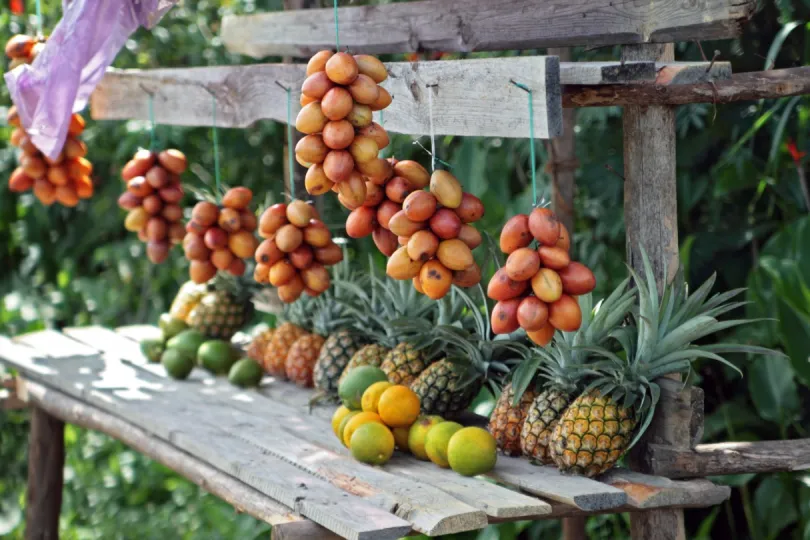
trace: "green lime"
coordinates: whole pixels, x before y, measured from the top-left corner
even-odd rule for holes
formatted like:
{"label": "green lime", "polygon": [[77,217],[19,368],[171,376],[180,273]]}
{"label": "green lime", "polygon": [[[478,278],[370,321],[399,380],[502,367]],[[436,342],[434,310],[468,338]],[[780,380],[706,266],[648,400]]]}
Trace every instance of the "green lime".
{"label": "green lime", "polygon": [[425,440],[425,451],[429,459],[438,466],[445,468],[449,468],[449,462],[447,456],[447,450],[450,439],[456,432],[464,427],[456,422],[442,422],[430,429],[427,434]]}
{"label": "green lime", "polygon": [[362,397],[367,388],[376,382],[383,381],[387,381],[387,376],[380,368],[372,366],[362,366],[354,369],[349,372],[340,383],[338,390],[339,396],[345,406],[352,410],[360,410],[362,403]]}
{"label": "green lime", "polygon": [[249,358],[242,358],[232,365],[228,374],[228,378],[231,383],[240,387],[254,387],[259,385],[263,375],[263,370],[255,361]]}
{"label": "green lime", "polygon": [[383,465],[390,459],[393,453],[395,444],[395,440],[389,428],[380,423],[372,422],[368,422],[358,427],[351,436],[350,443],[350,448],[352,456],[359,461],[365,463],[373,465]]}
{"label": "green lime", "polygon": [[193,359],[196,358],[198,348],[205,342],[205,338],[198,330],[185,330],[168,340],[166,347],[168,349],[175,349],[183,352]]}
{"label": "green lime", "polygon": [[450,438],[447,450],[447,455],[450,467],[456,472],[465,476],[473,476],[486,473],[494,468],[497,458],[497,448],[495,438],[484,429],[477,427],[467,427],[455,432]]}
{"label": "green lime", "polygon": [[194,362],[192,357],[177,349],[168,349],[163,354],[161,358],[161,362],[167,372],[172,378],[179,379],[184,379],[188,377],[194,366]]}
{"label": "green lime", "polygon": [[230,343],[223,340],[210,340],[201,344],[197,350],[197,364],[216,375],[220,375],[227,374],[233,363],[232,349]]}
{"label": "green lime", "polygon": [[147,340],[140,341],[140,348],[145,357],[151,362],[159,362],[164,351],[165,347],[163,340],[152,339]]}
{"label": "green lime", "polygon": [[164,339],[168,340],[188,329],[188,325],[182,320],[175,318],[170,313],[165,313],[160,316],[158,325],[162,332]]}

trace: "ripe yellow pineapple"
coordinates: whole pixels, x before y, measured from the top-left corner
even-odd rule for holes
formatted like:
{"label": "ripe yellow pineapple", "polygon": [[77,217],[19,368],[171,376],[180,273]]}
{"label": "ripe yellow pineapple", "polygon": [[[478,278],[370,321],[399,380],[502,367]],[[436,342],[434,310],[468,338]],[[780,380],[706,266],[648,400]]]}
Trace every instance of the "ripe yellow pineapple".
{"label": "ripe yellow pineapple", "polygon": [[261,365],[262,364],[266,348],[273,336],[275,329],[269,328],[261,332],[252,339],[247,349],[247,356]]}
{"label": "ripe yellow pineapple", "polygon": [[506,455],[521,455],[521,431],[528,411],[537,393],[532,389],[525,391],[516,406],[513,402],[515,393],[511,382],[504,387],[490,418],[488,429],[495,439],[498,448]]}
{"label": "ripe yellow pineapple", "polygon": [[285,365],[288,354],[293,345],[299,338],[308,333],[305,327],[308,316],[307,312],[310,301],[307,297],[303,297],[293,303],[285,305],[282,316],[288,320],[277,327],[269,343],[267,344],[262,362],[262,366],[266,372],[277,377],[286,377],[286,370]]}

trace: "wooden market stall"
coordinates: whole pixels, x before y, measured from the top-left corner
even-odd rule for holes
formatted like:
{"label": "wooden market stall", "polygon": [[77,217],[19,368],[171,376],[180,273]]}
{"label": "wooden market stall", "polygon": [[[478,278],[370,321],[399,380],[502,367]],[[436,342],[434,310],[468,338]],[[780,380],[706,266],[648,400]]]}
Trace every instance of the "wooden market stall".
{"label": "wooden market stall", "polygon": [[[57,530],[63,459],[62,421],[105,432],[170,467],[247,513],[273,524],[273,538],[398,538],[414,531],[431,536],[478,529],[504,521],[630,512],[633,538],[684,539],[683,508],[714,506],[729,498],[730,490],[700,477],[708,475],[810,468],[810,445],[805,441],[701,445],[704,397],[700,389],[667,383],[652,426],[630,457],[634,471],[615,469],[597,480],[560,475],[554,468],[533,466],[526,460],[501,456],[489,479],[465,478],[400,455],[380,470],[354,462],[329,432],[330,411],[319,407],[307,415],[308,392],[279,381],[266,381],[259,391],[243,391],[196,371],[186,383],[167,379],[162,368],[146,361],[135,342],[156,330],[148,327],[105,329],[92,327],[40,332],[0,341],[0,361],[20,371],[15,399],[33,406],[28,502],[28,538],[52,538]],[[643,246],[654,262],[659,285],[672,277],[678,266],[674,105],[770,98],[810,93],[810,67],[732,75],[728,62],[675,62],[673,41],[733,38],[753,12],[754,0],[641,0],[538,1],[534,0],[435,0],[339,8],[341,46],[371,54],[422,51],[486,51],[551,47],[623,45],[621,60],[593,63],[560,62],[554,55],[387,64],[391,76],[384,85],[395,98],[385,113],[385,129],[418,136],[434,132],[461,136],[526,137],[532,120],[539,138],[556,137],[562,132],[562,107],[624,106],[625,218],[629,263],[638,268],[637,246]],[[259,120],[287,121],[285,87],[299,88],[305,73],[300,63],[198,68],[110,71],[93,95],[91,110],[96,120],[148,119],[150,94],[160,123],[191,126],[211,125],[211,95],[216,101],[218,127],[245,127]],[[306,56],[334,45],[334,13],[329,9],[225,17],[220,38],[231,51],[259,58],[270,55]],[[534,118],[527,117],[526,94],[510,81],[519,82],[532,90]]]}

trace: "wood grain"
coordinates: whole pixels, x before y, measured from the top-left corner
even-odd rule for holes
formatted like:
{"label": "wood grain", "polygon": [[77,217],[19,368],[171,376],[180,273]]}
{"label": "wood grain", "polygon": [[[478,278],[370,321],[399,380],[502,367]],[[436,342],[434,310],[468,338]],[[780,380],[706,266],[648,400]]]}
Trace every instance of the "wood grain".
{"label": "wood grain", "polygon": [[[704,0],[700,2],[685,2],[677,0],[549,0],[542,2],[531,0],[432,0],[428,1],[339,8],[340,46],[370,54],[416,52],[424,50],[461,52],[572,46],[589,46],[731,38],[739,33],[741,23],[749,18],[756,4],[749,0]],[[318,50],[334,48],[335,42],[334,16],[331,8],[293,12],[277,12],[224,17],[220,36],[228,51],[257,57],[289,55],[308,57]]]}
{"label": "wood grain", "polygon": [[685,478],[735,474],[775,472],[786,472],[810,469],[810,439],[794,440],[741,442],[733,442],[699,445],[692,450],[675,448],[668,446],[651,444],[648,449],[649,468],[653,473],[673,478]]}
{"label": "wood grain", "polygon": [[[433,92],[434,129],[438,135],[525,137],[529,130],[526,93],[509,82],[514,79],[533,90],[535,133],[540,139],[555,136],[561,131],[561,107],[559,65],[557,57],[522,57],[388,64],[389,78],[381,84],[393,95],[393,102],[385,111],[385,127],[390,131],[415,135],[427,135],[430,128],[428,84]],[[211,91],[217,98],[217,122],[219,127],[246,127],[260,120],[287,121],[287,94],[276,82],[293,89],[293,115],[297,115],[299,90],[305,74],[304,65],[265,64],[261,65],[225,67],[109,71],[94,92],[91,101],[92,117],[99,120],[148,119],[148,97],[143,88],[154,92],[154,114],[164,124],[194,126],[211,124]]]}
{"label": "wood grain", "polygon": [[34,406],[31,415],[28,456],[28,478],[25,513],[26,517],[25,540],[59,540],[59,518],[62,500],[64,457],[64,423],[44,410]]}

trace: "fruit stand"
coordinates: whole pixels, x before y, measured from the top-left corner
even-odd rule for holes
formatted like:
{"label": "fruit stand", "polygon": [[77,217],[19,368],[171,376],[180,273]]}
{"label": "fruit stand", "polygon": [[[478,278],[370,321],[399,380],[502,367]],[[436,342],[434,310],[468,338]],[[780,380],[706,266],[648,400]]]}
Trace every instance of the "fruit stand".
{"label": "fruit stand", "polygon": [[[168,466],[247,513],[273,524],[273,538],[399,538],[415,532],[431,536],[481,529],[491,523],[630,512],[633,538],[684,538],[683,509],[718,505],[730,496],[730,489],[702,478],[709,475],[808,468],[810,449],[805,441],[702,445],[703,391],[666,378],[660,381],[660,402],[645,437],[630,453],[631,470],[615,468],[595,479],[560,474],[554,467],[532,465],[528,460],[502,455],[486,477],[466,477],[399,454],[380,469],[354,461],[330,434],[331,407],[311,406],[312,392],[279,380],[265,379],[259,390],[241,390],[195,370],[185,382],[170,380],[162,367],[147,361],[137,343],[156,335],[156,327],[95,328],[91,327],[38,332],[0,341],[0,361],[19,371],[14,398],[33,407],[28,508],[29,538],[45,538],[57,530],[63,459],[62,421],[105,432]],[[376,54],[431,50],[472,52],[546,47],[624,45],[620,62],[562,63],[555,55],[386,64],[389,78],[383,86],[394,99],[385,110],[385,129],[403,134],[551,138],[563,134],[563,107],[623,105],[625,161],[625,223],[630,267],[644,272],[643,253],[648,254],[659,291],[678,270],[677,206],[675,172],[675,106],[684,103],[724,102],[810,93],[810,69],[802,68],[732,76],[728,62],[675,62],[673,41],[732,38],[754,10],[754,1],[712,0],[702,3],[598,1],[577,4],[523,0],[432,0],[391,4],[225,17],[220,36],[230,51],[259,58],[271,55],[310,56],[333,45],[335,17],[339,17],[341,45],[354,51]],[[110,70],[91,97],[91,113],[95,120],[149,119],[155,115],[166,125],[210,126],[212,97],[218,127],[244,127],[261,120],[289,122],[289,88],[300,88],[308,74],[305,64],[265,64],[246,66],[119,71]],[[468,416],[465,424],[484,424],[486,419]]]}

